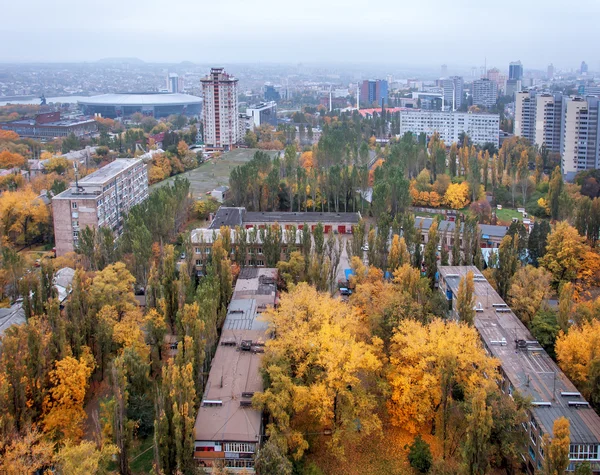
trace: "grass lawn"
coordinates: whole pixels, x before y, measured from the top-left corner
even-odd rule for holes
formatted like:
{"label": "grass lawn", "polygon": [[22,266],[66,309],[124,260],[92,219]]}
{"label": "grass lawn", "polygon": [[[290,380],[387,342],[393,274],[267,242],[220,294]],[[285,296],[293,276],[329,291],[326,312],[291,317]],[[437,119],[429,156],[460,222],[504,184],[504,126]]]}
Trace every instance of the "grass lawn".
{"label": "grass lawn", "polygon": [[[206,192],[211,192],[216,186],[228,185],[230,172],[237,166],[250,161],[257,150],[255,149],[237,149],[224,153],[218,158],[213,158],[194,169],[176,176],[187,178],[191,184],[191,191],[194,198],[202,198],[206,196]],[[156,188],[172,182],[176,177],[172,177],[150,186],[150,191]],[[278,151],[266,151],[272,158],[277,155]]]}
{"label": "grass lawn", "polygon": [[521,220],[523,219],[523,215],[516,210],[517,209],[512,209],[503,207],[503,210],[493,209],[496,213],[497,218],[499,222],[507,223],[508,225],[512,222],[512,218],[517,218]]}
{"label": "grass lawn", "polygon": [[150,473],[153,467],[153,459],[154,455],[153,446],[153,437],[149,437],[138,446],[133,448],[130,461],[130,466],[133,474],[146,474]]}

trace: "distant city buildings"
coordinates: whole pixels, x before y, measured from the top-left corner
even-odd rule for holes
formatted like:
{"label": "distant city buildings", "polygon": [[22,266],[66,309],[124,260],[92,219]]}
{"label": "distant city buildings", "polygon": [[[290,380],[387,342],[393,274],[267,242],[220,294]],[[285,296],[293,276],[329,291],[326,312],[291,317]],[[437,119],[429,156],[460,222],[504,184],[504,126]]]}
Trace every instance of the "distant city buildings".
{"label": "distant city buildings", "polygon": [[124,215],[131,207],[140,203],[148,197],[148,178],[146,166],[141,159],[118,159],[93,173],[71,184],[70,188],[52,198],[52,205],[57,257],[69,252],[74,251],[78,243],[80,231],[87,227],[94,228],[105,227],[111,229],[115,237],[120,236],[123,230],[123,223]]}
{"label": "distant city buildings", "polygon": [[588,66],[585,61],[582,61],[581,64],[580,69],[580,73],[583,75],[588,73]]}
{"label": "distant city buildings", "polygon": [[264,100],[267,102],[275,101],[275,102],[280,100],[280,94],[274,86],[270,84],[265,84],[264,86],[264,90],[263,94],[264,96]]}
{"label": "distant city buildings", "polygon": [[223,68],[212,68],[209,75],[201,79],[204,103],[203,123],[204,127],[204,140],[208,148],[222,149],[227,150],[235,146],[241,140],[239,123],[238,100],[238,80],[225,72]]}
{"label": "distant city buildings", "polygon": [[388,82],[385,80],[376,79],[378,80],[364,80],[360,88],[360,99],[361,105],[372,106],[374,103],[381,107],[383,101],[384,106],[388,104]]}
{"label": "distant city buildings", "polygon": [[267,103],[262,103],[248,107],[246,110],[246,114],[250,117],[252,127],[260,127],[261,125],[268,124],[273,126],[277,126],[277,106],[276,102],[272,101]]}
{"label": "distant city buildings", "polygon": [[448,74],[448,68],[446,64],[443,64],[441,67],[441,77],[446,77]]}
{"label": "distant city buildings", "polygon": [[176,93],[183,92],[184,88],[184,80],[176,73],[169,73],[167,77],[167,88],[170,93]]}
{"label": "distant city buildings", "polygon": [[549,66],[548,64],[547,73],[547,77],[548,79],[552,79],[554,76],[555,69],[552,63]]}
{"label": "distant city buildings", "polygon": [[400,114],[400,137],[407,132],[417,135],[424,133],[430,137],[434,132],[438,132],[442,140],[447,144],[458,142],[461,134],[466,133],[475,144],[482,145],[489,143],[499,146],[499,114],[468,113],[464,112],[440,111],[408,110],[402,110]]}
{"label": "distant city buildings", "polygon": [[519,61],[515,61],[517,62],[511,62],[509,65],[509,80],[521,80],[523,77],[523,67],[521,62]]}
{"label": "distant city buildings", "polygon": [[498,97],[498,84],[495,82],[485,78],[473,81],[473,105],[482,106],[487,108],[492,107],[496,104]]}
{"label": "distant city buildings", "polygon": [[523,71],[523,67],[520,61],[511,62],[509,66],[509,75],[508,79],[506,83],[506,87],[505,94],[512,97],[515,97],[516,93],[520,92],[522,88]]}
{"label": "distant city buildings", "polygon": [[412,98],[417,100],[417,107],[423,110],[442,111],[443,109],[443,94],[440,92],[412,92]]}
{"label": "distant city buildings", "polygon": [[438,84],[442,89],[444,105],[443,104],[444,110],[450,110],[455,111],[461,108],[464,94],[464,81],[462,77],[458,76],[454,76],[449,78],[443,78],[438,81]]}
{"label": "distant city buildings", "polygon": [[88,118],[66,119],[61,118],[61,114],[59,111],[37,114],[33,119],[21,119],[13,121],[0,123],[0,129],[16,132],[20,137],[44,140],[50,140],[61,137],[66,137],[73,133],[77,137],[87,136],[97,132],[98,129],[96,120]]}

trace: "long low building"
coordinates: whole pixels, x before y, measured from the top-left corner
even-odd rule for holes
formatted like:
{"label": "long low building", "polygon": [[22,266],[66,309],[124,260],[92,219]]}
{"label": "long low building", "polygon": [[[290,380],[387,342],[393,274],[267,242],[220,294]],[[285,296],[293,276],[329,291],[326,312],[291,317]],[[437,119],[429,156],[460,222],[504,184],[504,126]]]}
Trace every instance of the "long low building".
{"label": "long low building", "polygon": [[[478,224],[480,235],[480,240],[481,248],[498,248],[502,240],[506,235],[508,231],[507,226]],[[440,234],[440,245],[445,244],[449,249],[454,243],[455,221],[441,220],[438,229]],[[415,217],[415,228],[421,232],[421,240],[424,245],[429,241],[429,230],[433,222],[433,218],[427,218]],[[462,246],[462,239],[464,223],[461,223],[460,237]],[[445,232],[446,240],[444,243],[441,236]]]}
{"label": "long low building", "polygon": [[264,390],[260,367],[265,343],[269,336],[268,323],[257,317],[268,308],[277,305],[277,269],[246,268],[241,271],[227,312],[220,339],[211,367],[194,428],[195,440],[194,459],[211,474],[216,461],[220,461],[228,471],[254,473],[254,458],[258,450],[263,434],[262,413],[251,406],[254,393]]}
{"label": "long low building", "polygon": [[211,222],[209,229],[218,229],[222,226],[227,226],[231,228],[238,226],[248,229],[253,227],[262,228],[276,223],[284,229],[288,229],[293,226],[301,230],[305,224],[313,229],[319,224],[323,224],[325,233],[334,232],[342,234],[352,234],[354,226],[358,224],[361,218],[360,213],[310,212],[251,212],[242,207],[220,207]]}
{"label": "long low building", "polygon": [[467,134],[473,143],[482,146],[489,143],[499,146],[500,124],[499,114],[474,113],[445,111],[403,109],[400,113],[400,137],[408,132],[418,135],[422,133],[430,136],[437,132],[442,140],[448,145],[459,142],[461,133]]}
{"label": "long low building", "polygon": [[527,444],[522,451],[523,460],[528,472],[532,474],[543,467],[545,452],[543,437],[546,433],[552,438],[554,421],[562,416],[570,421],[570,446],[568,471],[572,472],[580,462],[590,462],[592,471],[596,475],[600,474],[600,418],[576,388],[511,310],[476,267],[472,266],[440,266],[439,271],[439,288],[449,302],[451,318],[457,318],[457,297],[459,284],[469,271],[474,273],[475,326],[480,336],[487,353],[500,361],[500,371],[502,378],[500,390],[511,398],[516,391],[531,400],[528,423],[522,427],[528,433]]}
{"label": "long low building", "polygon": [[98,131],[97,123],[94,119],[87,117],[72,119],[61,118],[60,112],[51,112],[38,114],[33,118],[28,118],[7,122],[0,123],[0,129],[15,132],[21,137],[26,138],[31,138],[43,140],[50,140],[61,137],[66,137],[72,134],[77,137],[90,136]]}

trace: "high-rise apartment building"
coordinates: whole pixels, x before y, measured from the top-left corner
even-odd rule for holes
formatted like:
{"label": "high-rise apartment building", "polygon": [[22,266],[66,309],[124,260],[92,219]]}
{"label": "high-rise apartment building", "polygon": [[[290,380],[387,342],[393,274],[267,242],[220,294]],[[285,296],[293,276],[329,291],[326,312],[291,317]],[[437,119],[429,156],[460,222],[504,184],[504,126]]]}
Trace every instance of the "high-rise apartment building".
{"label": "high-rise apartment building", "polygon": [[52,198],[52,203],[56,251],[58,256],[75,250],[79,239],[79,232],[87,227],[93,228],[106,227],[111,229],[115,237],[119,237],[123,230],[124,215],[131,207],[140,203],[148,197],[148,178],[146,166],[141,159],[118,159],[93,173],[71,184],[70,188]]}
{"label": "high-rise apartment building", "polygon": [[455,111],[459,109],[462,105],[464,90],[464,81],[462,77],[458,76],[454,76],[449,78],[443,78],[438,81],[438,85],[443,89],[444,110]]}
{"label": "high-rise apartment building", "polygon": [[204,114],[203,118],[204,132],[204,139],[207,147],[227,150],[235,146],[241,139],[239,132],[238,93],[238,80],[225,72],[223,68],[212,68],[209,75],[201,79],[204,103]]}
{"label": "high-rise apartment building", "polygon": [[561,165],[563,176],[570,181],[578,171],[600,168],[600,132],[599,109],[600,99],[596,96],[587,96],[585,97],[577,97],[565,98],[563,107],[564,115],[562,158]]}
{"label": "high-rise apartment building", "polygon": [[562,109],[563,105],[563,97],[561,93],[543,93],[535,95],[535,101],[534,136],[532,142],[540,147],[544,145],[551,151],[561,153],[562,135],[563,113]]}
{"label": "high-rise apartment building", "polygon": [[516,94],[514,132],[516,136],[520,136],[539,146],[545,145],[551,151],[560,153],[562,149],[563,105],[563,97],[561,93],[540,93],[534,90],[520,92]]}
{"label": "high-rise apartment building", "polygon": [[535,93],[527,91],[516,92],[515,105],[514,132],[515,136],[524,137],[533,143],[535,139]]}
{"label": "high-rise apartment building", "polygon": [[442,77],[446,77],[448,74],[448,68],[446,64],[443,64],[441,67],[441,75]]}
{"label": "high-rise apartment building", "polygon": [[360,89],[360,101],[362,105],[372,106],[374,103],[378,106],[382,106],[382,100],[384,105],[388,105],[388,82],[385,80],[364,80]]}
{"label": "high-rise apartment building", "polygon": [[473,81],[473,104],[489,108],[492,107],[496,104],[498,97],[498,84],[495,82],[485,78]]}
{"label": "high-rise apartment building", "polygon": [[588,66],[586,62],[584,61],[582,61],[580,68],[580,73],[583,74],[587,74],[588,72]]}
{"label": "high-rise apartment building", "polygon": [[552,79],[553,78],[555,69],[552,63],[548,66],[547,71],[547,77],[548,79]]}
{"label": "high-rise apartment building", "polygon": [[441,139],[447,144],[458,142],[461,133],[466,133],[475,144],[483,146],[488,143],[492,143],[497,147],[499,143],[499,115],[495,114],[442,111],[430,111],[405,109],[400,112],[400,136],[407,132],[417,135],[424,133],[429,137],[435,132],[439,133]]}

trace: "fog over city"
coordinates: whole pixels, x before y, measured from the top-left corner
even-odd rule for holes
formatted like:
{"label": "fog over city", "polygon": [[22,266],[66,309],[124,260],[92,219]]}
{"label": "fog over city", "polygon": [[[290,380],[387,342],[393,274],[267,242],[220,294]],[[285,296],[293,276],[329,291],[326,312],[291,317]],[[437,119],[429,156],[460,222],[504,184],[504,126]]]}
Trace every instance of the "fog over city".
{"label": "fog over city", "polygon": [[596,0],[580,0],[576,6],[557,0],[509,0],[497,3],[468,0],[415,2],[380,1],[375,3],[353,0],[306,0],[299,2],[224,0],[218,2],[182,0],[167,2],[133,0],[80,3],[74,0],[60,0],[50,3],[40,0],[28,1],[26,16],[21,2],[3,1],[2,11],[4,20],[3,28],[5,36],[19,39],[0,52],[0,62],[61,62],[94,61],[107,57],[136,57],[149,62],[346,62],[359,63],[376,62],[420,66],[445,63],[457,67],[484,64],[505,64],[518,58],[530,68],[544,68],[551,62],[562,68],[576,68],[585,57],[594,69],[598,67],[597,40],[597,20],[600,14],[600,3]]}

